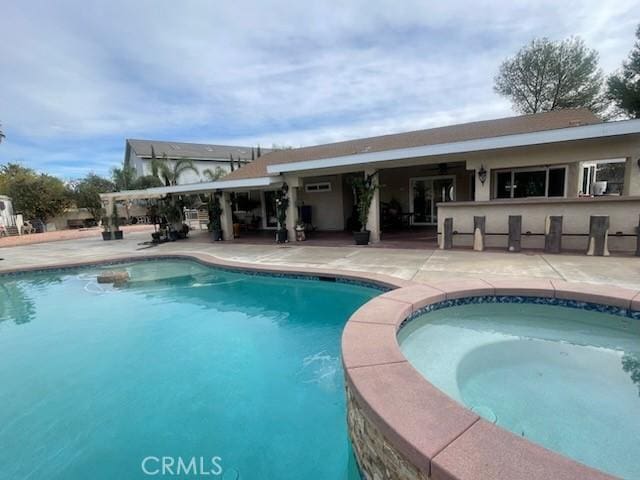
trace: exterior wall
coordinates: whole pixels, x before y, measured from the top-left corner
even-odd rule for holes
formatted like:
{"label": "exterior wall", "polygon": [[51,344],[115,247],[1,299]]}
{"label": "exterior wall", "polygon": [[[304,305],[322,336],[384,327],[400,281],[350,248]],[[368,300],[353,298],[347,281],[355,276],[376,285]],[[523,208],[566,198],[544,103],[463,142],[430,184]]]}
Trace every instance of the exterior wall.
{"label": "exterior wall", "polygon": [[[596,198],[544,200],[494,200],[490,202],[455,204],[457,203],[439,204],[438,231],[440,236],[443,230],[444,218],[453,217],[453,229],[458,232],[467,234],[473,232],[473,216],[486,216],[486,234],[508,233],[508,215],[522,215],[522,249],[533,248],[540,249],[544,247],[544,235],[526,236],[526,232],[537,234],[544,233],[546,216],[563,216],[563,229],[562,248],[568,250],[587,251],[590,215],[609,215],[610,223],[608,242],[609,250],[631,252],[635,251],[636,245],[635,235],[640,213],[640,197],[596,197]],[[487,235],[485,245],[489,247],[507,248],[507,235]],[[471,246],[473,242],[473,235],[454,235],[454,246]],[[620,237],[614,236],[618,231],[630,236]],[[569,236],[565,234],[584,234],[584,236]]]}
{"label": "exterior wall", "polygon": [[[503,168],[510,168],[547,165],[571,165],[579,162],[632,157],[636,158],[640,151],[640,142],[635,137],[622,138],[605,140],[601,139],[578,142],[569,142],[558,144],[535,146],[489,152],[482,152],[466,155],[467,168],[478,171],[483,166],[487,171],[487,179],[483,185],[476,176],[476,201],[485,201],[491,199],[492,170]],[[570,167],[567,196],[576,196],[579,189],[578,183],[579,175],[577,165]],[[633,172],[634,183],[640,185],[640,169],[635,169],[639,172]]]}
{"label": "exterior wall", "polygon": [[[312,215],[313,225],[320,230],[344,230],[345,226],[344,208],[343,201],[343,184],[341,175],[328,175],[330,176],[313,177],[303,178],[298,191],[298,201],[305,205],[310,205],[312,208]],[[305,192],[305,185],[320,182],[329,182],[331,185],[331,192]]]}

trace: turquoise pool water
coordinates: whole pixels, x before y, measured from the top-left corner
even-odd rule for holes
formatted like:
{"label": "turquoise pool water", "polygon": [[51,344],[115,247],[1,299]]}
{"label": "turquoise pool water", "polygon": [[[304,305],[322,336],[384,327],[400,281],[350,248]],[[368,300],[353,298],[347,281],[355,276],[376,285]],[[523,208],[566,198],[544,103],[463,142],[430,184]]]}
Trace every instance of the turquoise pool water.
{"label": "turquoise pool water", "polygon": [[[53,273],[40,273],[0,278],[0,479],[83,479],[192,478],[257,479],[358,479],[348,443],[339,340],[344,324],[352,312],[380,291],[359,286],[321,281],[254,276],[217,270],[189,261],[157,261]],[[98,270],[128,269],[132,281],[122,289],[96,284]],[[164,456],[173,458],[172,474],[145,476],[141,464],[147,456],[146,471],[160,472]],[[175,476],[181,458],[184,468]],[[194,469],[211,475],[192,475]]]}
{"label": "turquoise pool water", "polygon": [[623,478],[640,479],[640,321],[625,317],[559,306],[506,303],[484,303],[458,306],[432,311],[410,322],[399,334],[401,349],[413,365],[436,386],[486,419],[530,440],[591,466]]}

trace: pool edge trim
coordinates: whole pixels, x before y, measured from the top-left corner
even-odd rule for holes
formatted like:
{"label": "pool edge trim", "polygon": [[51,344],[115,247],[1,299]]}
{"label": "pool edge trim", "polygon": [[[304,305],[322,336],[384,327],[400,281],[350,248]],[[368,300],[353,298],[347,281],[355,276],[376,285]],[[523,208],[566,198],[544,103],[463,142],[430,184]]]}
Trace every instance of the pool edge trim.
{"label": "pool edge trim", "polygon": [[[342,354],[348,397],[349,432],[357,455],[360,450],[357,444],[362,431],[355,432],[351,418],[359,414],[361,422],[369,423],[369,432],[378,431],[383,438],[371,442],[385,444],[378,453],[382,458],[392,448],[411,465],[420,469],[416,479],[459,480],[477,479],[540,480],[551,478],[565,480],[582,478],[599,479],[616,478],[517,436],[484,420],[449,397],[430,383],[404,358],[397,340],[397,333],[407,318],[432,304],[467,297],[498,296],[518,296],[551,298],[599,304],[630,310],[640,309],[639,291],[610,286],[541,279],[529,279],[518,282],[503,280],[463,279],[432,284],[416,284],[391,291],[372,299],[355,312],[345,326],[342,338]],[[375,461],[366,466],[367,458],[357,458],[365,476],[389,478],[398,473],[368,472],[368,468],[376,469]]]}

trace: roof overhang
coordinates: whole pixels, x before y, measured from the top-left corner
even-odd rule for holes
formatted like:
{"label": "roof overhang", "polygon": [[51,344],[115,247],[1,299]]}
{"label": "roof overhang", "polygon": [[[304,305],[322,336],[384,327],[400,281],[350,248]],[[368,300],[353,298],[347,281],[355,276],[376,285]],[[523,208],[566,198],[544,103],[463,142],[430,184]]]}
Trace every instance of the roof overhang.
{"label": "roof overhang", "polygon": [[282,183],[282,178],[278,176],[263,177],[231,180],[222,180],[211,182],[205,182],[172,186],[151,188],[143,190],[132,190],[99,194],[102,200],[122,200],[145,199],[161,198],[173,194],[194,194],[210,192],[220,190],[247,190],[258,189],[277,185]]}
{"label": "roof overhang", "polygon": [[508,148],[538,145],[561,142],[592,139],[640,133],[640,119],[611,122],[528,133],[430,145],[348,155],[303,161],[268,165],[267,172],[271,174],[368,164],[393,160],[451,154],[465,153]]}

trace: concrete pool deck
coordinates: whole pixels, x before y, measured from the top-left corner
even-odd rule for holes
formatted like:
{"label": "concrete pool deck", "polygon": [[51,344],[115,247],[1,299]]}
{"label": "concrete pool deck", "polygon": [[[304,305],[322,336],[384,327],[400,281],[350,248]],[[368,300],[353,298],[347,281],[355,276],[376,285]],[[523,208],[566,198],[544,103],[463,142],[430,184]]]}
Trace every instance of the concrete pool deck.
{"label": "concrete pool deck", "polygon": [[104,242],[100,237],[94,237],[0,248],[0,271],[51,265],[69,262],[86,262],[103,260],[115,256],[140,256],[165,254],[195,253],[229,261],[275,267],[314,268],[383,274],[400,279],[423,283],[432,283],[451,279],[480,278],[487,280],[520,281],[524,279],[542,279],[612,285],[640,290],[640,258],[629,256],[595,257],[575,254],[512,253],[496,251],[475,252],[467,250],[409,249],[327,246],[307,246],[303,243],[282,245],[257,245],[228,242],[211,243],[206,233],[195,233],[189,240],[167,243],[157,246],[142,245],[151,238],[148,232],[127,232],[124,240]]}

